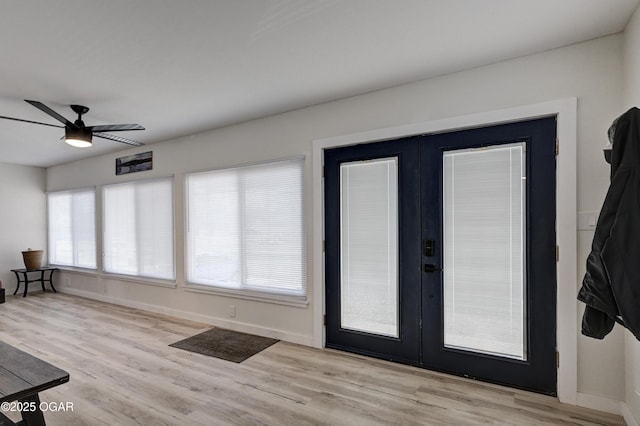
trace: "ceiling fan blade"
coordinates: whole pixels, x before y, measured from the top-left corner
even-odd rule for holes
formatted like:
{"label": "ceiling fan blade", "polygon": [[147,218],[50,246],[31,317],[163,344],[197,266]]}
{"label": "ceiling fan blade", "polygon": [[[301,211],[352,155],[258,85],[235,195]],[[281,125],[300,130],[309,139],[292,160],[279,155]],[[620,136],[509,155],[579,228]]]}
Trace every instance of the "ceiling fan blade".
{"label": "ceiling fan blade", "polygon": [[118,136],[105,133],[95,132],[94,131],[93,135],[101,138],[115,141],[135,146],[142,146],[145,144],[140,142],[139,142]]}
{"label": "ceiling fan blade", "polygon": [[66,118],[50,108],[39,101],[27,100],[24,101],[28,103],[44,112],[57,120],[70,127],[77,128],[77,126]]}
{"label": "ceiling fan blade", "polygon": [[64,126],[55,125],[47,123],[40,122],[22,119],[12,117],[4,116],[0,116],[1,119],[5,119],[23,122],[48,126],[60,128],[64,128]]}
{"label": "ceiling fan blade", "polygon": [[118,131],[141,130],[145,130],[145,128],[138,124],[115,124],[111,125],[103,125],[89,126],[86,128],[94,132]]}

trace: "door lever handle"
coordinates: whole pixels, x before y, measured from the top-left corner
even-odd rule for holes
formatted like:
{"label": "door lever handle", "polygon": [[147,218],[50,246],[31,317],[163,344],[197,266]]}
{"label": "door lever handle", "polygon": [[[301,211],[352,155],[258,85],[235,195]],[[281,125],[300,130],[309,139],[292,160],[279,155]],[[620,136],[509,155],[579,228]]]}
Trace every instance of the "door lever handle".
{"label": "door lever handle", "polygon": [[423,267],[423,271],[426,272],[437,272],[442,271],[442,268],[438,268],[433,264],[424,264]]}

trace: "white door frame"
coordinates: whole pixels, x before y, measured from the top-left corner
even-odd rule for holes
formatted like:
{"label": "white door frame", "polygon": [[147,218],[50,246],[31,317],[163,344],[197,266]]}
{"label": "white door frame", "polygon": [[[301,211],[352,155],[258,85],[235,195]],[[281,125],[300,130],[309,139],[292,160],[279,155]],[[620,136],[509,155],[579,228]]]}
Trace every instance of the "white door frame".
{"label": "white door frame", "polygon": [[577,251],[576,194],[577,98],[568,98],[541,103],[394,127],[374,130],[329,138],[314,140],[312,150],[312,165],[313,269],[312,273],[314,321],[313,345],[322,349],[325,345],[325,330],[323,322],[325,293],[323,240],[324,234],[323,149],[334,147],[387,140],[428,133],[437,133],[518,121],[552,115],[557,115],[557,135],[561,147],[557,157],[556,206],[556,233],[560,254],[557,266],[557,349],[560,354],[557,381],[558,398],[562,402],[577,405],[577,303],[576,299],[577,285]]}

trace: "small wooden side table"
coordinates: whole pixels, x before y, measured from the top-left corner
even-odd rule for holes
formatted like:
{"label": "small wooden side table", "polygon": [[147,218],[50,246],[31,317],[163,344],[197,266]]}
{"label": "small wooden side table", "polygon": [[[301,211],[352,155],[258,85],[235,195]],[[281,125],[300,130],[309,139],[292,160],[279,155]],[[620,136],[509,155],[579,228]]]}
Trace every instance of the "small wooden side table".
{"label": "small wooden side table", "polygon": [[[58,270],[58,268],[52,267],[40,267],[42,268],[27,270],[29,269],[12,269],[11,271],[15,273],[17,280],[17,286],[13,294],[13,295],[17,294],[21,283],[24,283],[24,288],[23,297],[27,297],[28,288],[28,284],[32,282],[40,282],[42,287],[42,291],[46,291],[45,286],[45,282],[49,283],[53,292],[57,292],[53,284],[53,278],[54,272]],[[29,279],[29,273],[39,273],[39,276],[34,279]],[[45,273],[48,272],[48,278],[45,278]],[[19,276],[22,274],[23,279]]]}

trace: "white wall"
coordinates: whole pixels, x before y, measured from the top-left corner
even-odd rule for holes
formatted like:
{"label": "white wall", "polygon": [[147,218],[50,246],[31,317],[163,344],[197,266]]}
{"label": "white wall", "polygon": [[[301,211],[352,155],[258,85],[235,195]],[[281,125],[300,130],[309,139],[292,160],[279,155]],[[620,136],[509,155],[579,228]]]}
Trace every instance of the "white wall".
{"label": "white wall", "polygon": [[[624,62],[623,73],[625,110],[633,106],[640,107],[640,8],[638,8],[628,25],[624,34]],[[626,338],[626,372],[625,401],[627,411],[625,415],[628,424],[640,424],[640,344],[630,332],[625,332]]]}
{"label": "white wall", "polygon": [[[183,195],[181,179],[185,172],[303,154],[307,157],[307,188],[311,188],[311,149],[313,140],[384,128],[573,97],[578,97],[578,210],[599,210],[608,184],[608,169],[602,158],[602,148],[609,123],[621,110],[622,36],[616,35],[526,57],[291,112],[147,147],[154,151],[154,171],[130,176],[136,178],[176,174],[177,265],[178,281],[176,290],[83,275],[66,274],[63,283],[67,290],[130,304],[147,304],[152,309],[180,314],[242,329],[262,330],[266,334],[304,343],[313,342],[313,309],[321,305],[320,301],[310,301],[309,307],[292,307],[218,296],[189,293],[183,287]],[[622,400],[624,396],[624,335],[618,330],[602,342],[580,338],[578,358],[579,392],[609,400]],[[122,154],[93,158],[48,169],[47,189],[55,190],[122,181],[129,177],[114,177],[114,159]],[[581,278],[593,233],[581,233],[578,239],[578,271]],[[307,194],[306,205],[308,235],[311,235],[311,195]],[[225,316],[230,303],[237,305],[237,318],[232,322]],[[308,256],[310,271],[313,242],[309,237]],[[313,295],[313,286],[322,284],[309,281],[309,292]],[[134,149],[126,153],[141,152],[146,149]],[[563,285],[579,286],[577,282]]]}
{"label": "white wall", "polygon": [[46,257],[46,207],[45,184],[46,170],[42,168],[0,163],[0,199],[2,203],[0,210],[0,277],[8,295],[14,292],[16,284],[15,275],[9,270],[19,268],[25,268],[21,252],[28,249],[44,249]]}

